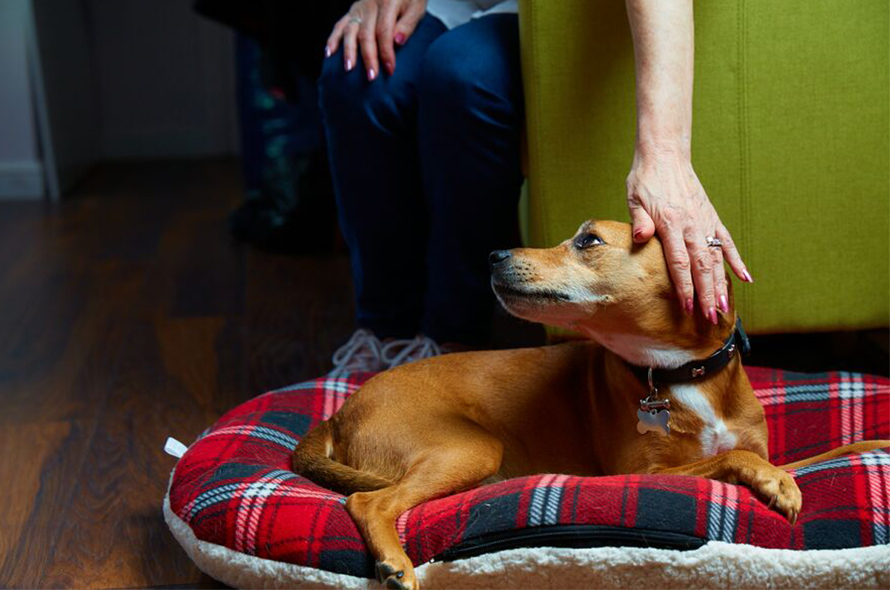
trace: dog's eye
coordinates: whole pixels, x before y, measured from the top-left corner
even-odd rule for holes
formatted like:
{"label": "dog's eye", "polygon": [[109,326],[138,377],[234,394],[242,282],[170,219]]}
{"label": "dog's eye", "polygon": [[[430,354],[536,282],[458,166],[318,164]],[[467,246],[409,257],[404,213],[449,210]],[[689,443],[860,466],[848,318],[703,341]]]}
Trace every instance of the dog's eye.
{"label": "dog's eye", "polygon": [[585,249],[596,245],[600,245],[606,243],[596,235],[591,233],[589,233],[582,236],[576,237],[575,244],[576,248],[581,249]]}

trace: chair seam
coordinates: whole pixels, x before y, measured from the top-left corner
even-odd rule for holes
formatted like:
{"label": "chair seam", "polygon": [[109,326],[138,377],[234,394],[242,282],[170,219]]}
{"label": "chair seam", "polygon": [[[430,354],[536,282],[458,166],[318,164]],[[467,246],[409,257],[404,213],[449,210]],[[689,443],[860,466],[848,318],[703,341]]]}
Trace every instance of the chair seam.
{"label": "chair seam", "polygon": [[[739,165],[740,169],[739,188],[741,232],[742,254],[747,261],[746,266],[755,268],[751,232],[753,227],[751,222],[750,159],[749,131],[748,127],[749,115],[747,56],[748,41],[747,37],[746,0],[738,0],[737,21],[738,85],[737,96],[739,147]],[[747,315],[746,319],[749,325],[756,330],[758,323],[754,306],[754,298],[749,284],[742,291],[742,307]]]}

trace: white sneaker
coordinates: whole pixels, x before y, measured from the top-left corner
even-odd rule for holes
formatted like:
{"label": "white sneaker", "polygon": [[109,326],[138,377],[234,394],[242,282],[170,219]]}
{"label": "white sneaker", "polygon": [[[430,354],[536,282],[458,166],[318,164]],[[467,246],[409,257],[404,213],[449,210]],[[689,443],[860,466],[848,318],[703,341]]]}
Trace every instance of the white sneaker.
{"label": "white sneaker", "polygon": [[371,331],[364,329],[357,329],[349,340],[334,353],[332,360],[334,367],[328,374],[329,377],[338,378],[343,378],[354,372],[377,372],[387,368],[382,359],[382,345],[380,341]]}
{"label": "white sneaker", "polygon": [[411,362],[440,355],[443,352],[440,346],[432,339],[419,333],[414,339],[394,340],[383,345],[381,353],[381,357],[383,362],[387,368],[393,368]]}

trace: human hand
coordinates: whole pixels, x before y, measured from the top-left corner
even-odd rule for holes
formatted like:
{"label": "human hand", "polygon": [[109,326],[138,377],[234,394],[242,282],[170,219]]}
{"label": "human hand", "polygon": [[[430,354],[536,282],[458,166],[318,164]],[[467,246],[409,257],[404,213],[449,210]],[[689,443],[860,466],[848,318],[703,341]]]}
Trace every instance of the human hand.
{"label": "human hand", "polygon": [[[736,248],[729,232],[719,218],[693,169],[688,153],[670,150],[645,150],[637,149],[627,181],[627,201],[632,219],[634,241],[640,243],[649,240],[656,231],[662,242],[667,263],[678,297],[687,313],[693,315],[696,294],[703,313],[712,323],[717,324],[716,308],[728,312],[727,288],[723,264],[724,254],[735,275],[747,282],[753,282]],[[706,237],[714,237],[722,241],[722,247],[708,247]]]}
{"label": "human hand", "polygon": [[378,62],[382,62],[390,76],[395,71],[396,63],[394,44],[403,45],[414,31],[416,26],[426,12],[426,0],[358,0],[351,6],[349,11],[335,25],[326,43],[325,56],[329,57],[336,52],[342,39],[344,66],[347,71],[353,70],[356,62],[357,45],[360,49],[368,80],[374,80],[380,72]]}

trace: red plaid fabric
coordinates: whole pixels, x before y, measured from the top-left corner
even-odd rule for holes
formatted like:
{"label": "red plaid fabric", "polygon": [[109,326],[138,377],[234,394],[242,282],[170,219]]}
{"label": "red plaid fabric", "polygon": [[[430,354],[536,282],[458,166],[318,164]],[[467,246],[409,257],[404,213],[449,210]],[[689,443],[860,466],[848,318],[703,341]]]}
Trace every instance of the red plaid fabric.
{"label": "red plaid fabric", "polygon": [[[589,478],[548,474],[513,479],[427,502],[402,514],[396,522],[400,536],[414,564],[518,546],[564,545],[575,546],[626,545],[689,548],[714,540],[788,549],[846,548],[890,543],[890,449],[843,457],[796,470],[795,478],[803,494],[803,509],[796,527],[768,507],[746,487],[686,476],[636,475]],[[190,447],[177,465],[170,491],[171,510],[191,526],[197,537],[250,555],[359,576],[373,577],[373,561],[344,506],[345,498],[289,471],[290,453],[313,424],[332,415],[371,374],[359,374],[346,379],[318,379],[261,395],[228,412]],[[753,387],[766,412],[770,433],[770,455],[775,464],[787,463],[861,440],[890,438],[890,379],[850,373],[801,374],[761,368],[748,368]]]}

